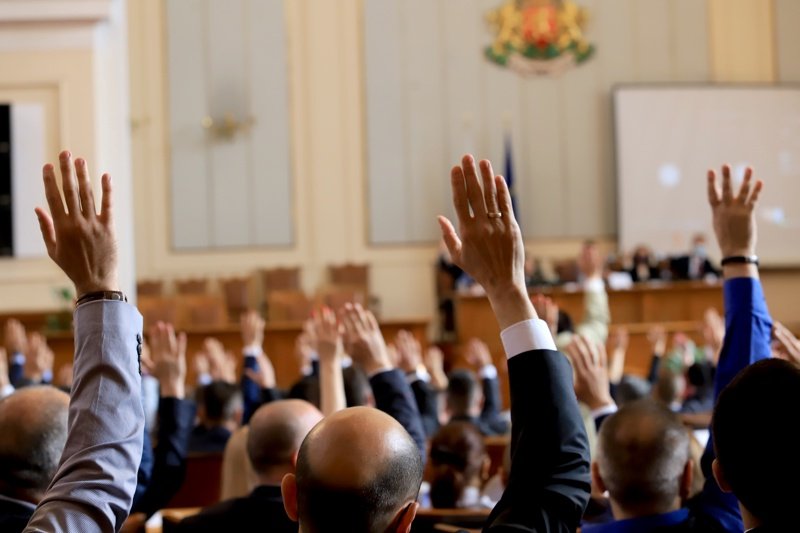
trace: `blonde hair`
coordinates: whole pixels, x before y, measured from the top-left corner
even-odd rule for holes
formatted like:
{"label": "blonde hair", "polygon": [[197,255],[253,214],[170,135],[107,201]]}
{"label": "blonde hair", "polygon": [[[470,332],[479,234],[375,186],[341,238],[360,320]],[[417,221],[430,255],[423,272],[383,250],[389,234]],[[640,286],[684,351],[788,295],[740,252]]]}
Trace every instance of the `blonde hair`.
{"label": "blonde hair", "polygon": [[226,445],[223,456],[221,482],[220,499],[225,500],[247,496],[259,483],[247,453],[247,439],[249,431],[249,426],[243,426],[235,431],[231,436]]}

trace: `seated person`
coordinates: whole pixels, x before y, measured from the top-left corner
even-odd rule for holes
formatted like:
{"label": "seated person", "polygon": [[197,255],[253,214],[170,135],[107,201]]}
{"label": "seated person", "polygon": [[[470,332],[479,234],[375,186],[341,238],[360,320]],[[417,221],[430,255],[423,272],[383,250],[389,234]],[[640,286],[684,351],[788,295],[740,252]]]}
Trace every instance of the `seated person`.
{"label": "seated person", "polygon": [[226,444],[231,435],[239,426],[242,414],[242,402],[241,393],[238,386],[222,381],[215,381],[198,389],[197,394],[197,415],[199,422],[191,432],[189,440],[189,452],[223,452]]}
{"label": "seated person", "polygon": [[686,388],[686,383],[683,374],[676,372],[669,368],[664,367],[659,370],[658,377],[653,387],[652,391],[653,399],[657,401],[669,409],[674,412],[680,412],[682,407],[682,402]]}
{"label": "seated person", "polygon": [[698,234],[693,237],[691,251],[686,255],[672,259],[670,266],[674,280],[703,280],[708,274],[718,278],[720,273],[712,264],[708,258],[705,235]]}
{"label": "seated person", "polygon": [[430,484],[430,502],[433,508],[491,508],[497,503],[481,497],[482,488],[487,476],[490,460],[485,447],[483,437],[472,424],[465,422],[452,422],[440,428],[431,441],[429,454],[432,477]]}
{"label": "seated person", "polygon": [[[490,407],[487,411],[484,394],[479,385],[473,372],[465,369],[459,369],[451,372],[448,376],[448,386],[445,398],[445,411],[451,422],[459,421],[472,423],[485,436],[507,433],[508,424],[500,418],[494,403],[490,403]],[[482,381],[497,380],[496,375],[494,378],[484,377]]]}
{"label": "seated person", "polygon": [[0,401],[0,490],[0,532],[19,533],[24,529],[54,476],[67,438],[67,422],[69,395],[49,386],[30,386],[19,390]]}
{"label": "seated person", "polygon": [[[217,532],[229,529],[240,531],[250,530],[257,524],[265,524],[265,528],[272,532],[297,532],[297,524],[289,520],[284,509],[280,491],[280,482],[286,474],[294,472],[299,448],[309,431],[322,419],[322,415],[317,408],[301,400],[282,400],[267,404],[258,409],[251,419],[247,439],[247,453],[258,480],[258,486],[247,496],[223,501],[183,520],[176,530],[182,532]],[[247,472],[241,471],[243,477]]]}
{"label": "seated person", "polygon": [[660,273],[658,267],[654,265],[651,256],[651,251],[647,246],[639,245],[634,252],[631,261],[631,267],[629,271],[631,278],[634,283],[660,279]]}

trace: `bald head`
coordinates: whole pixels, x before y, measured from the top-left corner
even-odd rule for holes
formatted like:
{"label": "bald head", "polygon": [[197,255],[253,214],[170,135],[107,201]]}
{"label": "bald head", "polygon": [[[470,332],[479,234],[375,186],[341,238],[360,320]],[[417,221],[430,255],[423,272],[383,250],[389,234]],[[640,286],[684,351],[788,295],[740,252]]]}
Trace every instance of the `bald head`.
{"label": "bald head", "polygon": [[648,399],[627,404],[603,423],[599,436],[597,460],[600,476],[613,501],[628,513],[634,515],[663,513],[671,510],[681,495],[686,467],[690,457],[690,435],[676,415],[663,406]]}
{"label": "bald head", "polygon": [[297,464],[298,513],[304,532],[326,531],[330,528],[357,532],[385,531],[405,507],[416,500],[422,478],[423,465],[418,448],[406,430],[395,420],[381,411],[365,407],[356,407],[338,412],[326,418],[312,430],[301,446]]}
{"label": "bald head", "polygon": [[66,441],[67,431],[69,396],[57,389],[50,387],[25,387],[0,402],[0,485],[0,494],[37,503],[55,474]]}
{"label": "bald head", "polygon": [[279,484],[283,474],[293,467],[294,460],[306,435],[322,419],[322,415],[316,407],[304,400],[285,400],[266,404],[256,411],[250,421],[250,429],[247,440],[247,452],[256,473],[263,478],[273,476],[272,480],[266,480],[271,484]]}

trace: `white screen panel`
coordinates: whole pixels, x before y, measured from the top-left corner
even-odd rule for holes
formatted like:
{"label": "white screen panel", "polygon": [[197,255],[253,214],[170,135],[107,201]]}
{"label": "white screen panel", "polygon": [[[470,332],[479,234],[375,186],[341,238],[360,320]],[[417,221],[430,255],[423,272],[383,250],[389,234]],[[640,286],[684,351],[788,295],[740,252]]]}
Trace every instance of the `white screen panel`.
{"label": "white screen panel", "polygon": [[800,195],[800,87],[709,87],[643,86],[619,88],[614,95],[616,125],[620,239],[622,249],[629,250],[643,242],[664,253],[686,252],[693,233],[713,234],[706,192],[706,171],[727,162],[733,167],[736,183],[740,182],[745,166],[753,166],[765,185],[757,214],[759,226],[759,253],[766,264],[800,264],[800,205],[795,201]]}

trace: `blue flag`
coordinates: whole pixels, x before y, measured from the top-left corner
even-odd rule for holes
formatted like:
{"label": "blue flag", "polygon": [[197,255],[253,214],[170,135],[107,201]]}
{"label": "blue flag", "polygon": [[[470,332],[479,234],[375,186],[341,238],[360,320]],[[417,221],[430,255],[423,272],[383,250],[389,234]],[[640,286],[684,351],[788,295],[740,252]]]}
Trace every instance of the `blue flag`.
{"label": "blue flag", "polygon": [[510,134],[506,133],[504,137],[504,151],[505,161],[504,176],[508,186],[515,215],[518,222],[520,221],[520,215],[518,208],[515,191],[514,184],[513,159],[512,152],[512,143]]}

